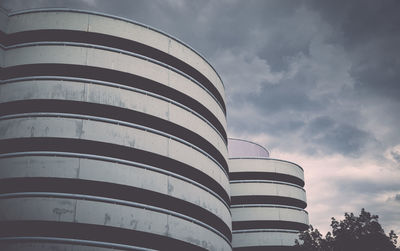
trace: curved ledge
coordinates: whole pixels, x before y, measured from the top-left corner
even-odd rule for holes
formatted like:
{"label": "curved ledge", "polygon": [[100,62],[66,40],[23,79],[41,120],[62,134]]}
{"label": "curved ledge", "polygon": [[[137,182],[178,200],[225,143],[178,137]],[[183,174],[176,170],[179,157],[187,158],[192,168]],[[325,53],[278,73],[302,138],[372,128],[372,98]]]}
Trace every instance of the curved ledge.
{"label": "curved ledge", "polygon": [[264,232],[274,232],[289,233],[293,233],[297,234],[300,232],[296,230],[282,229],[247,229],[243,230],[237,230],[231,231],[236,234],[239,233],[247,233]]}
{"label": "curved ledge", "polygon": [[237,205],[231,205],[231,209],[234,208],[255,208],[259,207],[276,208],[284,208],[296,210],[301,211],[307,214],[309,213],[305,210],[301,208],[292,206],[285,205],[267,204],[239,204]]}
{"label": "curved ledge", "polygon": [[295,246],[277,246],[273,245],[269,246],[266,246],[262,245],[264,246],[257,246],[241,247],[235,248],[232,250],[237,251],[298,251],[298,248]]}
{"label": "curved ledge", "polygon": [[234,231],[233,238],[233,250],[248,251],[263,251],[267,250],[270,251],[281,250],[283,251],[294,250],[295,241],[298,237],[299,231],[288,230],[282,229],[249,229],[247,230],[240,230]]}
{"label": "curved ledge", "polygon": [[[19,152],[0,154],[0,158],[22,157],[25,156],[53,156],[82,158],[112,162],[133,166],[160,173],[182,180],[200,188],[214,196],[221,202],[222,202],[228,210],[230,208],[229,204],[217,193],[212,190],[206,186],[191,179],[185,177],[176,173],[149,165],[144,164],[136,162],[130,161],[114,158],[96,155],[86,154],[72,153],[64,152],[38,151],[33,152]],[[230,210],[227,211],[231,214]]]}
{"label": "curved ledge", "polygon": [[227,144],[227,140],[215,126],[208,120],[205,117],[194,110],[176,101],[158,94],[137,88],[114,83],[105,81],[95,80],[82,78],[72,77],[45,76],[41,76],[37,77],[33,76],[31,77],[27,77],[15,78],[4,80],[0,80],[0,84],[4,84],[18,82],[33,80],[51,80],[72,81],[76,81],[84,83],[92,83],[112,87],[117,88],[124,89],[142,94],[156,98],[173,104],[195,115],[202,120],[216,132],[220,136],[226,146]]}
{"label": "curved ledge", "polygon": [[81,78],[90,80],[84,82],[90,82],[91,80],[105,82],[111,82],[120,85],[154,93],[167,98],[191,108],[201,114],[216,128],[223,137],[226,143],[226,132],[222,122],[218,118],[211,110],[197,100],[186,94],[178,90],[159,83],[159,82],[140,76],[126,72],[93,66],[70,64],[40,63],[38,64],[28,64],[12,66],[6,68],[2,68],[2,75],[4,79],[2,83],[6,83],[7,79],[18,79],[35,77],[39,79],[44,78],[48,79],[52,77],[56,78],[63,77],[81,79]]}
{"label": "curved ledge", "polygon": [[230,170],[229,177],[230,177],[230,181],[249,180],[262,180],[266,181],[267,180],[279,182],[284,182],[294,184],[299,186],[304,187],[304,181],[298,177],[294,175],[287,174],[278,172],[279,171],[273,172],[262,172],[258,171],[250,172],[245,172],[241,171],[237,172],[232,172],[232,170]]}
{"label": "curved ledge", "polygon": [[250,195],[246,196],[231,196],[231,205],[255,204],[259,205],[260,204],[271,204],[280,205],[291,206],[303,209],[307,207],[307,203],[305,201],[298,199],[289,197],[279,196],[274,196],[254,195]]}
{"label": "curved ledge", "polygon": [[32,9],[26,10],[16,11],[9,13],[7,13],[9,17],[13,16],[27,13],[44,12],[51,12],[55,11],[64,12],[71,12],[89,14],[106,17],[115,19],[141,26],[159,33],[172,39],[183,45],[191,50],[204,60],[213,70],[218,77],[222,84],[224,88],[225,87],[223,82],[217,71],[215,69],[207,60],[202,54],[197,51],[187,44],[175,37],[167,33],[152,27],[130,19],[117,16],[109,14],[93,11],[86,10],[82,10],[67,8],[39,8],[37,9]]}
{"label": "curved ledge", "polygon": [[[147,126],[141,125],[119,120],[101,117],[95,116],[75,114],[63,113],[54,113],[50,112],[46,113],[35,112],[33,113],[23,113],[14,115],[10,115],[0,116],[0,121],[3,120],[17,118],[45,117],[70,118],[75,118],[80,119],[97,121],[121,125],[146,131],[163,136],[168,138],[173,139],[194,149],[206,156],[216,164],[225,174],[228,178],[228,165],[223,161],[224,159],[217,149],[214,149],[214,156],[219,156],[218,160],[217,160],[207,152],[198,146],[191,143],[181,138],[176,136]],[[206,149],[210,149],[212,147],[207,145]],[[183,130],[186,128],[182,128],[179,130]],[[188,134],[191,132],[185,132]]]}
{"label": "curved ledge", "polygon": [[295,187],[304,191],[305,193],[305,189],[302,187],[301,186],[290,183],[278,181],[262,180],[234,180],[229,182],[231,183],[229,184],[252,183],[263,183],[278,184],[290,186]]}
{"label": "curved ledge", "polygon": [[230,238],[222,233],[218,230],[211,226],[197,219],[174,211],[162,208],[141,203],[123,200],[90,195],[78,194],[63,193],[41,192],[20,192],[16,193],[10,193],[0,194],[0,199],[20,198],[33,197],[42,197],[61,198],[65,198],[81,200],[87,200],[115,204],[144,209],[165,214],[174,216],[196,224],[205,228],[213,232],[222,238],[228,243],[230,243]]}
{"label": "curved ledge", "polygon": [[0,242],[15,242],[19,243],[24,242],[45,242],[56,243],[67,244],[78,245],[91,246],[101,248],[122,249],[122,250],[145,251],[157,251],[156,249],[152,249],[128,245],[113,243],[99,241],[87,240],[83,240],[67,238],[47,237],[0,237]]}
{"label": "curved ledge", "polygon": [[202,247],[186,242],[161,235],[109,226],[88,224],[83,223],[67,222],[37,221],[8,221],[1,223],[3,228],[0,229],[0,238],[31,237],[35,238],[39,237],[50,238],[74,239],[78,237],[85,240],[106,242],[120,244],[130,246],[135,246],[140,245],[141,247],[159,250],[167,251],[166,247],[170,247],[174,250],[204,250]]}
{"label": "curved ledge", "polygon": [[5,50],[17,48],[21,48],[34,46],[47,45],[65,45],[69,46],[82,47],[100,49],[123,54],[131,56],[145,60],[161,66],[165,68],[169,69],[179,74],[188,79],[202,88],[206,92],[211,96],[225,114],[226,114],[226,109],[222,102],[223,102],[222,98],[218,98],[207,88],[197,80],[185,73],[174,67],[149,57],[145,56],[135,53],[127,51],[106,46],[92,44],[75,42],[62,42],[46,41],[41,42],[32,42],[20,44],[9,46],[4,47]]}
{"label": "curved ledge", "polygon": [[7,153],[26,152],[61,152],[60,154],[67,152],[73,154],[82,154],[97,155],[134,162],[140,162],[141,164],[153,166],[184,176],[208,187],[218,194],[228,203],[230,202],[228,193],[221,184],[217,182],[214,178],[199,170],[185,163],[157,154],[143,150],[107,143],[95,141],[78,139],[60,138],[41,138],[25,138],[0,140],[0,153],[7,154]]}
{"label": "curved ledge", "polygon": [[255,220],[251,221],[233,221],[232,224],[232,229],[235,230],[259,229],[288,229],[300,231],[303,231],[309,228],[309,225],[303,223],[290,221],[276,220]]}

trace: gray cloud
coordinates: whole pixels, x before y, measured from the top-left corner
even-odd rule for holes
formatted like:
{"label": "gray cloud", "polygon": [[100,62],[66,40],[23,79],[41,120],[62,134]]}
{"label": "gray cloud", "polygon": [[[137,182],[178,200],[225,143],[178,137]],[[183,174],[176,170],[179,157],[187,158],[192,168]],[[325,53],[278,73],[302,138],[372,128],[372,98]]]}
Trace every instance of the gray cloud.
{"label": "gray cloud", "polygon": [[359,157],[364,149],[365,149],[368,143],[374,142],[373,135],[367,132],[348,124],[339,124],[328,117],[317,117],[308,123],[303,138],[305,142],[311,142],[324,148],[326,153],[341,153],[341,154],[355,157]]}
{"label": "gray cloud", "polygon": [[[386,192],[394,192],[398,191],[398,184],[395,182],[390,182],[388,181],[385,183],[375,180],[362,180],[356,177],[347,177],[349,178],[344,178],[339,181],[337,181],[338,187],[342,193],[351,193],[350,196],[357,196],[360,194],[371,196],[379,194]],[[397,201],[397,195],[393,198]]]}
{"label": "gray cloud", "polygon": [[394,160],[395,160],[400,163],[400,153],[393,151],[390,152],[390,153]]}
{"label": "gray cloud", "polygon": [[400,78],[398,73],[400,70],[400,60],[398,56],[400,39],[400,17],[398,14],[400,7],[400,1],[388,0],[378,1],[370,0],[364,1],[358,0],[356,1],[336,1],[332,2],[310,1],[311,8],[315,9],[323,15],[326,21],[337,31],[336,34],[337,43],[341,43],[346,50],[351,56],[353,65],[350,72],[356,81],[357,87],[361,92],[365,92],[370,95],[381,95],[392,98],[399,101],[400,95],[400,89],[398,85]]}

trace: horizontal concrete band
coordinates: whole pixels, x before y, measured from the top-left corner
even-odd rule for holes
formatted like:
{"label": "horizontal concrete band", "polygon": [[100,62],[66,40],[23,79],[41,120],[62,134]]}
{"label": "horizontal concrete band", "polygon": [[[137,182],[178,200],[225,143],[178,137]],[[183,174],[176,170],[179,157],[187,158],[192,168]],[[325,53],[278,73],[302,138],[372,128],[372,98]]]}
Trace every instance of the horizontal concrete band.
{"label": "horizontal concrete band", "polygon": [[[72,119],[80,119],[85,120],[96,121],[108,123],[125,126],[136,129],[142,130],[166,137],[186,145],[203,154],[213,161],[216,165],[220,167],[223,172],[227,173],[227,165],[222,165],[212,156],[199,147],[194,145],[187,141],[173,135],[148,127],[140,125],[117,120],[109,119],[104,118],[85,115],[68,114],[60,113],[22,113],[24,114],[9,115],[0,117],[0,121],[4,121],[16,119],[29,119],[42,118],[40,119],[49,118],[54,118],[61,119],[59,118]],[[223,159],[220,154],[216,156],[221,160]],[[83,107],[75,107],[79,109]],[[211,149],[206,149],[209,151]],[[54,136],[49,137],[55,137]]]}
{"label": "horizontal concrete band", "polygon": [[236,234],[247,233],[293,233],[297,234],[300,232],[296,230],[282,229],[246,229],[244,230],[233,230],[232,232]]}
{"label": "horizontal concrete band", "polygon": [[[149,84],[152,89],[148,90],[154,92],[156,88],[151,86],[156,86],[171,92],[177,92],[181,95],[191,97],[209,110],[220,122],[226,129],[225,115],[217,100],[205,89],[200,85],[193,82],[193,80],[171,70],[163,65],[160,65],[145,58],[141,58],[112,51],[105,50],[102,48],[83,47],[75,45],[55,45],[34,45],[9,49],[4,51],[4,63],[3,70],[4,79],[10,78],[10,76],[19,77],[28,76],[32,75],[80,77],[119,83],[122,82],[130,85],[142,86],[145,90]],[[38,68],[40,65],[49,67],[49,69],[45,69]],[[66,65],[61,68],[56,68],[60,65]],[[92,74],[94,70],[96,74]]]}
{"label": "horizontal concrete band", "polygon": [[0,142],[2,155],[15,155],[19,154],[26,155],[35,155],[42,154],[53,156],[72,156],[83,157],[90,156],[90,158],[97,159],[119,163],[143,166],[146,168],[160,170],[160,172],[173,174],[183,180],[196,184],[200,187],[205,187],[217,195],[216,198],[223,199],[223,204],[229,204],[229,199],[228,192],[216,181],[207,175],[192,167],[165,157],[145,151],[120,147],[115,145],[83,140],[52,138],[27,138],[23,139],[1,140]]}
{"label": "horizontal concrete band", "polygon": [[228,166],[223,153],[203,137],[182,126],[154,116],[139,112],[107,105],[96,104],[78,101],[54,100],[21,100],[4,103],[0,103],[0,113],[1,115],[0,120],[23,118],[57,117],[81,119],[87,119],[104,122],[123,125],[134,128],[141,128],[168,137],[186,144],[207,156],[219,166],[227,173],[228,171]]}
{"label": "horizontal concrete band", "polygon": [[85,44],[93,46],[101,46],[107,48],[117,49],[122,52],[141,55],[165,64],[174,69],[187,75],[206,88],[218,101],[221,105],[224,111],[226,111],[222,95],[214,85],[201,73],[193,67],[169,54],[141,43],[123,38],[113,36],[105,34],[84,31],[64,30],[52,30],[38,30],[26,31],[9,34],[3,34],[3,45],[8,48],[25,44],[30,43],[46,42],[77,43]]}
{"label": "horizontal concrete band", "polygon": [[[207,118],[194,110],[169,98],[147,91],[114,83],[96,80],[68,77],[48,77],[32,76],[34,77],[17,78],[4,80],[0,86],[0,99],[2,103],[24,100],[43,99],[52,99],[78,101],[99,104],[108,105],[136,111],[161,118],[182,126],[198,134],[209,141],[222,152],[225,156],[227,155],[226,140],[219,130],[211,123],[214,119]],[[0,111],[0,114],[8,114],[13,112]]]}
{"label": "horizontal concrete band", "polygon": [[[149,93],[153,98],[156,94],[158,99],[162,98],[190,109],[194,111],[209,122],[222,136],[226,143],[225,118],[222,118],[222,122],[206,107],[197,100],[174,89],[151,80],[134,75],[113,70],[96,67],[61,64],[35,64],[31,65],[23,65],[5,68],[2,69],[3,73],[3,84],[17,82],[24,80],[34,80],[24,84],[33,84],[28,90],[34,89],[35,85],[31,82],[40,80],[36,85],[50,88],[60,81],[71,81],[63,85],[66,87],[70,84],[66,90],[62,89],[57,92],[66,91],[76,92],[85,82],[90,88],[90,83],[96,84],[98,88],[84,90],[87,94],[84,98],[94,98],[88,93],[99,92],[100,97],[105,97],[100,91],[105,88],[98,85],[105,85],[136,92]],[[61,99],[65,99],[69,96],[64,97],[65,93],[61,93],[55,96]],[[69,98],[79,98],[79,96],[75,96],[71,93]],[[44,82],[44,80],[53,80],[53,82]],[[120,96],[125,103],[125,98]]]}
{"label": "horizontal concrete band", "polygon": [[145,206],[141,208],[130,205],[113,204],[85,199],[81,199],[34,197],[24,198],[9,198],[0,200],[3,219],[1,223],[0,237],[24,237],[35,236],[65,238],[82,239],[138,246],[149,248],[156,248],[162,246],[185,248],[197,250],[201,250],[210,246],[215,246],[221,250],[229,250],[230,242],[200,222],[191,221],[177,215]]}
{"label": "horizontal concrete band", "polygon": [[145,248],[131,245],[118,244],[99,241],[83,240],[67,238],[47,237],[0,237],[0,246],[8,250],[22,251],[25,250],[30,251],[53,250],[57,250],[59,249],[64,250],[71,249],[79,251],[104,251],[123,250],[146,251],[156,251],[156,249]]}
{"label": "horizontal concrete band", "polygon": [[[89,154],[83,154],[62,152],[40,151],[34,152],[16,152],[0,154],[0,177],[5,178],[32,177],[48,177],[75,178],[98,181],[103,181],[112,182],[118,184],[131,185],[139,183],[141,188],[164,193],[177,198],[185,198],[186,201],[202,206],[228,223],[232,221],[228,203],[218,194],[205,185],[173,172],[153,166],[141,163],[108,157]],[[172,189],[169,185],[170,180],[176,182],[173,187],[180,187],[180,189]],[[220,210],[219,204],[225,206],[224,210]],[[185,197],[185,192],[189,192],[191,196]],[[189,190],[181,186],[192,186]],[[149,174],[153,179],[146,178]],[[162,186],[167,186],[167,190],[163,189]],[[107,173],[107,178],[102,175]],[[193,192],[192,189],[201,191]],[[51,169],[50,173],[47,168]]]}
{"label": "horizontal concrete band", "polygon": [[[208,89],[204,85],[185,73],[175,68],[158,61],[138,54],[120,50],[115,48],[102,46],[83,43],[69,42],[34,42],[32,43],[28,43],[16,45],[15,46],[3,47],[7,56],[7,51],[11,51],[19,48],[45,46],[66,46],[91,49],[102,50],[108,52],[106,53],[115,53],[120,54],[121,60],[128,60],[132,57],[143,60],[147,63],[144,64],[152,63],[160,67],[162,67],[168,70],[168,77],[175,81],[179,80],[182,81],[182,77],[197,85],[199,87],[206,93],[212,97],[212,98],[220,108],[225,116],[226,114],[225,106],[221,104],[222,100],[220,100]],[[90,56],[94,56],[86,52],[86,63],[89,62]],[[151,78],[147,75],[149,71],[144,71],[144,77]],[[117,60],[112,60],[112,68],[115,67],[114,63]],[[114,59],[110,54],[110,60]],[[7,65],[7,61],[6,59],[4,65]],[[135,63],[134,59],[131,63]],[[80,61],[78,57],[76,58]]]}
{"label": "horizontal concrete band", "polygon": [[138,231],[98,225],[75,223],[36,221],[29,221],[17,222],[14,221],[10,222],[1,223],[1,227],[6,227],[10,229],[17,228],[23,229],[23,231],[14,231],[6,235],[6,237],[0,237],[0,247],[6,250],[12,250],[19,251],[26,250],[30,251],[41,250],[53,250],[100,251],[123,250],[163,250],[168,251],[170,247],[176,250],[205,250],[207,249],[177,239],[150,233]]}
{"label": "horizontal concrete band", "polygon": [[[49,197],[56,196],[61,196],[65,193],[72,195],[81,196],[82,198],[93,197],[98,197],[111,203],[124,204],[130,205],[133,204],[142,204],[167,210],[168,212],[175,213],[208,225],[229,239],[231,238],[230,222],[226,223],[219,217],[205,209],[199,206],[181,199],[160,193],[126,185],[120,185],[104,182],[76,179],[54,178],[56,177],[46,178],[38,177],[36,178],[29,177],[25,178],[1,179],[1,193],[6,195],[10,193],[15,194],[20,197],[23,196],[29,197],[33,192],[33,196],[44,196]],[[170,184],[172,187],[174,184]],[[218,209],[223,210],[223,208]]]}
{"label": "horizontal concrete band", "polygon": [[243,179],[241,180],[232,180],[231,179],[230,184],[254,184],[276,184],[284,186],[288,186],[297,188],[305,192],[305,189],[302,187],[298,185],[292,183],[280,181],[270,180],[257,179],[253,180],[247,179]]}
{"label": "horizontal concrete band", "polygon": [[233,230],[256,229],[289,229],[301,231],[308,229],[308,215],[305,211],[298,208],[285,207],[273,206],[261,206],[251,207],[250,205],[246,205],[246,207],[240,207],[236,206],[231,209],[232,213],[232,226]]}
{"label": "horizontal concrete band", "polygon": [[230,172],[234,174],[234,173],[247,172],[253,172],[261,174],[262,172],[269,173],[275,173],[285,175],[289,175],[301,180],[302,180],[304,184],[304,172],[302,168],[298,165],[294,163],[282,160],[267,158],[229,158],[230,168]]}
{"label": "horizontal concrete band", "polygon": [[[260,206],[252,207],[249,205],[245,207],[237,207],[231,208],[232,215],[232,219],[234,222],[247,221],[276,221],[297,222],[308,226],[308,215],[306,211],[299,208],[295,208],[282,206],[281,207],[277,206],[266,206],[262,207]],[[267,227],[270,228],[275,228],[273,227]],[[286,229],[291,229],[289,228],[283,228]]]}
{"label": "horizontal concrete band", "polygon": [[[233,235],[232,245],[234,250],[237,250],[236,248],[243,248],[238,250],[248,250],[244,248],[247,248],[251,248],[249,247],[255,248],[268,247],[286,247],[295,245],[295,240],[299,238],[298,236],[298,232],[288,231],[270,230],[272,231],[264,231],[242,232],[240,233],[234,232]],[[257,250],[265,250],[263,249],[254,249]]]}
{"label": "horizontal concrete band", "polygon": [[245,247],[233,248],[234,251],[293,251],[298,250],[298,248],[294,246],[256,246],[252,247]]}
{"label": "horizontal concrete band", "polygon": [[251,180],[261,180],[259,181],[265,180],[283,182],[292,184],[303,187],[304,185],[304,181],[298,177],[286,174],[284,174],[277,172],[232,172],[231,169],[229,175],[231,183],[232,181]]}
{"label": "horizontal concrete band", "polygon": [[[7,210],[3,212],[4,217],[3,221],[16,220],[14,221],[25,220],[37,220],[37,214],[31,213],[26,209],[22,209],[15,213],[6,211],[17,203],[25,204],[27,202],[28,207],[33,206],[37,208],[41,208],[42,211],[38,213],[42,218],[44,212],[49,212],[53,209],[52,213],[57,215],[58,219],[62,221],[61,216],[67,217],[66,221],[70,221],[70,217],[76,217],[77,213],[75,205],[68,204],[68,200],[80,200],[105,203],[110,203],[114,205],[119,205],[125,208],[130,207],[129,212],[134,213],[136,209],[142,209],[169,215],[183,219],[203,227],[211,231],[230,242],[231,238],[231,233],[229,229],[222,228],[210,220],[201,219],[201,211],[194,209],[189,216],[184,210],[178,210],[179,205],[173,206],[168,206],[167,203],[175,203],[185,207],[185,204],[173,200],[169,198],[143,191],[138,191],[137,195],[130,193],[131,196],[154,196],[154,200],[160,199],[163,202],[152,203],[150,199],[139,199],[136,201],[129,201],[128,195],[121,199],[85,194],[58,192],[26,192],[4,193],[0,194],[0,204]],[[115,215],[121,221],[119,227],[132,229],[132,220],[128,227],[124,222],[124,215],[119,216]],[[64,186],[65,180],[58,179],[53,182],[61,182],[60,186]],[[7,219],[11,215],[18,217],[14,219]],[[58,206],[57,209],[48,208],[46,207]],[[63,208],[58,208],[66,204],[70,205]],[[105,218],[111,218],[111,215],[106,215]],[[152,224],[151,219],[146,220]],[[103,219],[106,226],[107,220]],[[31,184],[28,183],[28,187],[32,187]],[[6,192],[11,189],[5,188]],[[43,201],[44,206],[40,205]],[[198,216],[195,212],[200,213]],[[75,184],[80,186],[83,184]],[[11,203],[10,206],[6,203]],[[207,224],[211,222],[211,225]]]}
{"label": "horizontal concrete band", "polygon": [[213,83],[219,92],[223,93],[223,84],[218,74],[213,68],[205,59],[205,58],[188,45],[170,35],[143,24],[127,19],[102,13],[92,12],[79,10],[61,9],[45,9],[37,10],[31,10],[11,13],[9,18],[7,28],[3,30],[7,33],[13,33],[36,30],[58,30],[81,31],[103,35],[112,36],[144,45],[166,54],[181,61],[197,70]]}
{"label": "horizontal concrete band", "polygon": [[208,188],[190,180],[184,179],[170,172],[162,172],[148,166],[131,165],[100,160],[92,159],[88,156],[67,156],[34,156],[30,155],[22,156],[0,156],[0,193],[25,192],[61,192],[82,194],[112,198],[143,203],[169,209],[204,221],[228,235],[232,220],[228,206],[218,195]]}
{"label": "horizontal concrete band", "polygon": [[249,195],[245,196],[231,196],[231,205],[241,207],[239,206],[253,204],[253,205],[266,204],[273,204],[279,206],[279,205],[295,207],[303,209],[307,207],[307,203],[305,201],[293,198],[281,196],[261,195]]}
{"label": "horizontal concrete band", "polygon": [[235,230],[260,229],[286,229],[302,231],[309,229],[309,225],[302,223],[292,221],[274,220],[255,220],[253,221],[233,221],[232,224],[232,228],[235,232]]}
{"label": "horizontal concrete band", "polygon": [[[238,205],[231,205],[231,208],[256,208],[260,207],[265,208],[287,208],[295,210],[302,211],[307,214],[309,213],[305,210],[301,208],[297,207],[284,205],[268,204],[240,204]],[[1,154],[0,157],[1,159]]]}
{"label": "horizontal concrete band", "polygon": [[[2,134],[0,134],[0,139],[11,139],[18,138],[33,142],[35,138],[48,138],[51,142],[51,138],[63,138],[66,140],[73,140],[70,142],[79,144],[80,140],[92,141],[94,145],[103,143],[115,145],[118,148],[134,151],[139,150],[150,152],[172,160],[178,161],[202,172],[221,184],[229,191],[228,179],[225,170],[215,161],[199,149],[197,149],[188,143],[164,134],[153,129],[137,125],[133,127],[122,124],[114,124],[107,122],[84,119],[47,117],[37,117],[33,118],[19,118],[0,120],[0,127]],[[101,149],[97,148],[90,151],[100,151],[107,156],[113,153],[118,154],[115,149],[110,148],[110,154]],[[69,146],[59,146],[54,143],[45,150],[52,151],[52,146],[61,149]],[[141,156],[130,156],[133,161]],[[61,150],[67,152],[66,150]]]}
{"label": "horizontal concrete band", "polygon": [[267,181],[252,181],[254,182],[249,182],[231,183],[231,205],[252,204],[271,204],[284,205],[296,207],[300,208],[304,208],[308,205],[306,204],[305,191],[300,187],[275,182]]}

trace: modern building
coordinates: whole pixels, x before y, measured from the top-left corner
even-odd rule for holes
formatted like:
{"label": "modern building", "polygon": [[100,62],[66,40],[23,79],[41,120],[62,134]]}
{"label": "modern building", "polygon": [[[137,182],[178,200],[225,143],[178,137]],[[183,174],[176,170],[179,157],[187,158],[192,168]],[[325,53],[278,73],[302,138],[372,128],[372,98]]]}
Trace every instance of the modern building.
{"label": "modern building", "polygon": [[46,9],[1,14],[1,57],[2,77],[0,91],[0,250],[231,250],[231,221],[228,170],[224,86],[217,73],[201,55],[182,42],[164,33],[147,26],[121,18],[98,13],[61,9]]}
{"label": "modern building", "polygon": [[268,151],[256,144],[240,140],[230,140],[230,158],[228,162],[226,112],[224,86],[218,74],[202,55],[172,36],[145,25],[126,19],[96,12],[65,9],[38,9],[9,13],[0,12],[0,250],[71,250],[78,251],[101,250],[233,250],[273,250],[292,246],[299,230],[307,228],[308,222],[305,199],[303,170],[298,165],[285,161],[270,159]]}
{"label": "modern building", "polygon": [[308,214],[304,209],[306,205],[306,197],[304,187],[304,172],[300,166],[291,162],[270,158],[269,153],[264,147],[252,142],[236,139],[229,139],[228,143],[229,149],[229,161],[231,192],[231,203],[233,238],[232,242],[233,250],[292,250],[299,232],[308,228]]}

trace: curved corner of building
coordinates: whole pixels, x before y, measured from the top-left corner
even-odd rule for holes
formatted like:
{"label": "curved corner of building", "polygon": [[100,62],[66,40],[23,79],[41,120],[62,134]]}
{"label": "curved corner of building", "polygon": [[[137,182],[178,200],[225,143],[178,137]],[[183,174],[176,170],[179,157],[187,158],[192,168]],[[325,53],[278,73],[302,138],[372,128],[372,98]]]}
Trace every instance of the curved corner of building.
{"label": "curved corner of building", "polygon": [[307,229],[309,225],[308,214],[305,210],[307,205],[304,187],[304,173],[302,168],[297,164],[287,161],[269,158],[268,151],[263,147],[255,143],[236,139],[229,139],[228,144],[229,149],[235,149],[229,153],[229,172],[231,188],[231,205],[233,238],[232,242],[233,250],[293,250],[299,232]]}

